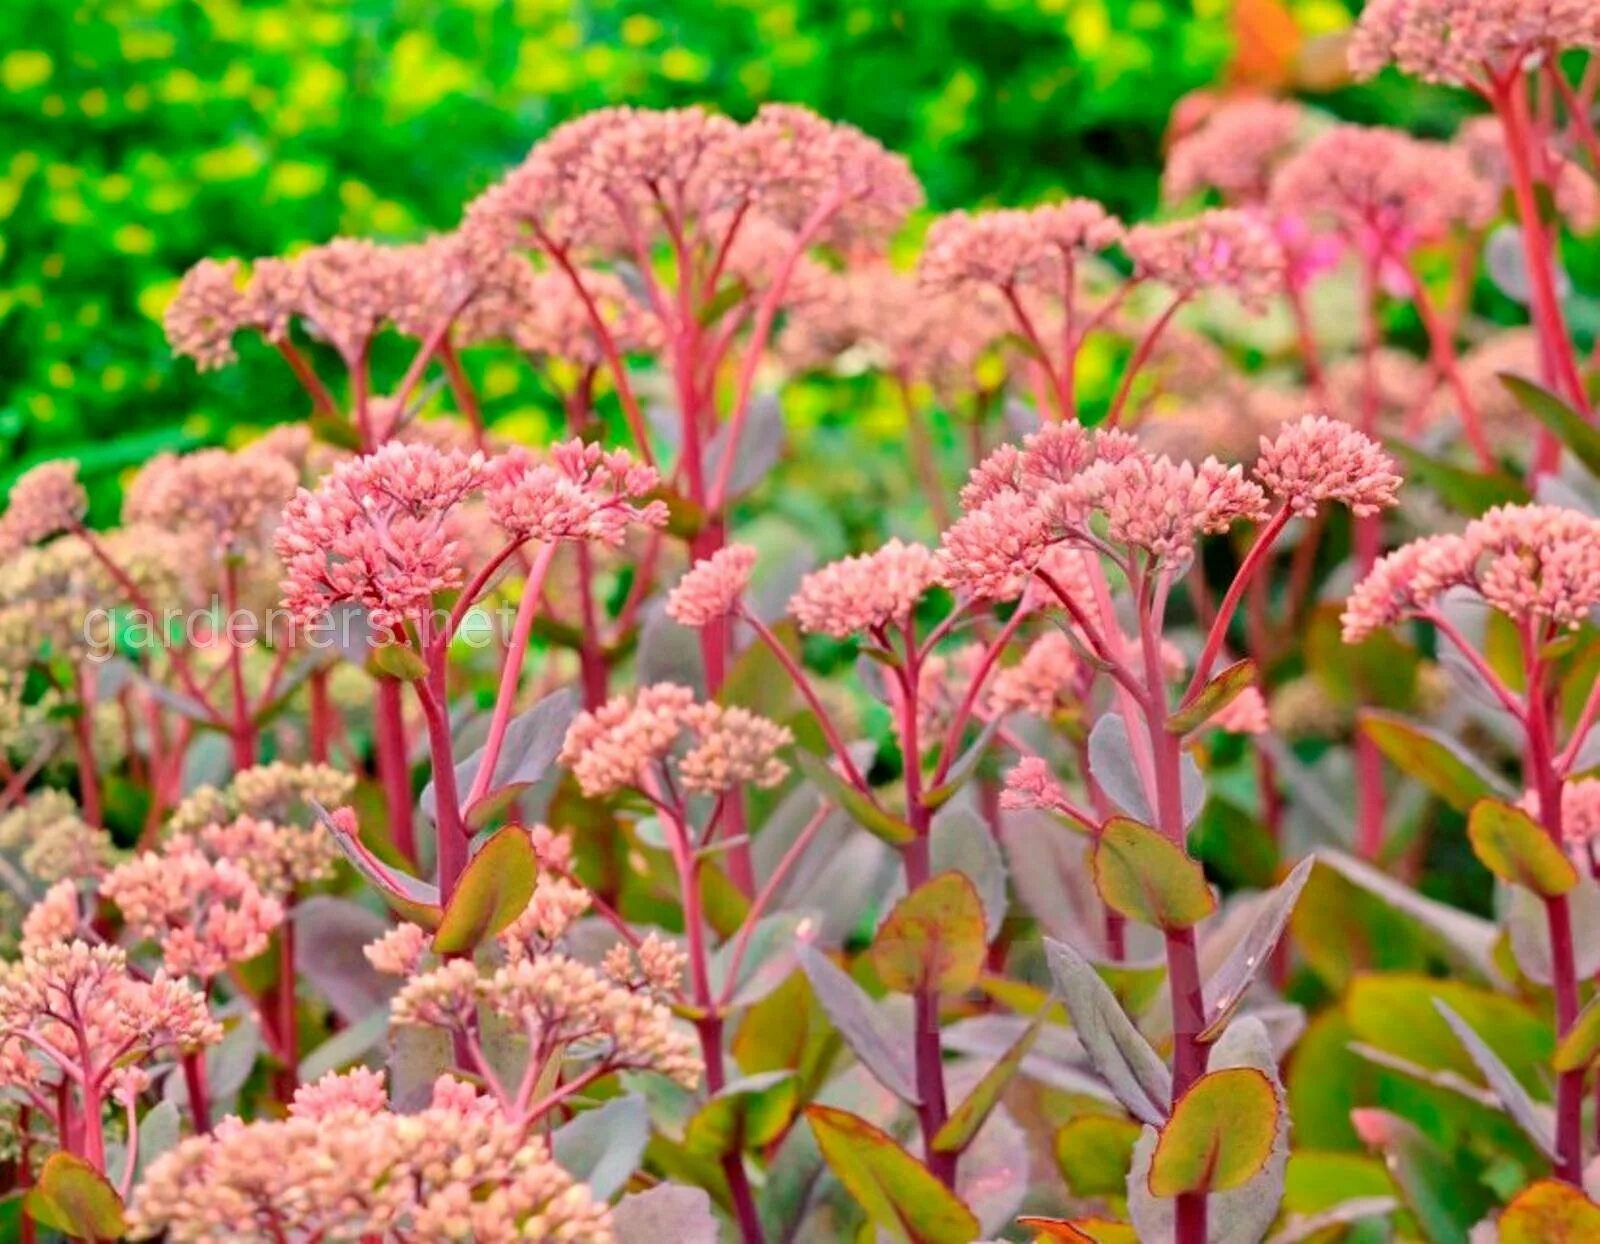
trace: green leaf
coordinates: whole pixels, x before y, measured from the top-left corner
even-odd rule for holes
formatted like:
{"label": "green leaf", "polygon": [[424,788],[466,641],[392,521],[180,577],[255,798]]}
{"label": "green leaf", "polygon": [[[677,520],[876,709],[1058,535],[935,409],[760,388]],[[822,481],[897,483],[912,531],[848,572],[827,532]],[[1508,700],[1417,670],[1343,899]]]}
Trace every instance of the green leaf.
{"label": "green leaf", "polygon": [[1600,431],[1559,397],[1526,378],[1508,373],[1499,373],[1500,381],[1524,409],[1553,433],[1573,454],[1591,475],[1600,476]]}
{"label": "green leaf", "polygon": [[359,431],[352,422],[340,417],[318,412],[309,417],[308,424],[314,438],[326,444],[355,453],[361,453],[363,448]]}
{"label": "green leaf", "polygon": [[986,946],[983,905],[969,877],[953,871],[939,874],[906,896],[892,909],[877,932],[871,954],[880,979],[888,989],[910,994],[932,989],[945,994],[959,994],[975,986],[982,969]]}
{"label": "green leaf", "polygon": [[1452,741],[1415,722],[1388,713],[1368,711],[1359,715],[1360,728],[1396,767],[1422,782],[1433,793],[1465,815],[1481,799],[1492,798],[1501,793],[1495,780]]}
{"label": "green leaf", "polygon": [[1055,1157],[1064,1181],[1073,1195],[1081,1197],[1118,1196],[1124,1194],[1134,1146],[1142,1129],[1138,1123],[1114,1116],[1088,1114],[1071,1120],[1056,1133],[1054,1144]]}
{"label": "green leaf", "polygon": [[747,1149],[759,1149],[777,1139],[786,1129],[798,1102],[798,1083],[792,1072],[780,1070],[747,1077],[729,1083],[705,1103],[689,1121],[683,1145],[689,1152],[717,1157]]}
{"label": "green leaf", "polygon": [[941,807],[957,794],[976,772],[993,739],[1004,721],[1003,716],[997,715],[988,722],[970,746],[949,768],[944,782],[926,791],[923,797],[923,805],[931,811]]}
{"label": "green leaf", "polygon": [[410,682],[420,681],[428,676],[428,667],[423,658],[409,645],[401,643],[385,643],[372,649],[367,664],[371,672]]}
{"label": "green leaf", "polygon": [[1535,1183],[1518,1194],[1507,1207],[1497,1223],[1499,1244],[1583,1244],[1600,1238],[1600,1206],[1571,1185],[1547,1179]]}
{"label": "green leaf", "polygon": [[1127,917],[1170,932],[1191,927],[1215,911],[1216,903],[1201,866],[1180,847],[1154,829],[1127,818],[1114,818],[1106,824],[1095,845],[1092,868],[1097,891],[1109,907]]}
{"label": "green leaf", "polygon": [[1150,1192],[1159,1197],[1172,1197],[1191,1192],[1220,1192],[1239,1187],[1264,1170],[1280,1125],[1277,1100],[1271,1081],[1261,1072],[1245,1066],[1204,1074],[1178,1099],[1157,1143],[1148,1179]]}
{"label": "green leaf", "polygon": [[538,872],[537,859],[525,828],[511,824],[495,832],[466,864],[433,938],[433,949],[442,956],[471,954],[480,944],[499,933],[525,910],[532,896]]}
{"label": "green leaf", "polygon": [[1521,481],[1504,471],[1482,472],[1458,467],[1401,442],[1391,440],[1386,448],[1405,466],[1408,479],[1428,486],[1453,510],[1474,517],[1497,505],[1527,503],[1531,495]]}
{"label": "green leaf", "polygon": [[34,1186],[24,1197],[24,1211],[39,1225],[75,1238],[94,1240],[117,1240],[128,1231],[121,1199],[105,1178],[85,1160],[65,1152],[56,1152],[47,1159]]}
{"label": "green leaf", "polygon": [[1578,874],[1566,854],[1551,839],[1548,833],[1523,810],[1507,803],[1486,799],[1472,806],[1468,826],[1468,835],[1475,855],[1494,874],[1507,882],[1522,886],[1544,897],[1554,897],[1571,891],[1578,884]]}
{"label": "green leaf", "polygon": [[902,846],[915,840],[917,833],[911,825],[880,808],[871,797],[850,784],[821,759],[802,749],[795,749],[796,762],[804,775],[817,786],[824,797],[877,837],[891,845]]}
{"label": "green leaf", "polygon": [[1256,666],[1253,660],[1245,659],[1230,665],[1215,676],[1168,719],[1167,728],[1170,734],[1184,735],[1198,728],[1230,703],[1256,680]]}
{"label": "green leaf", "polygon": [[858,1117],[845,1111],[814,1104],[804,1110],[812,1131],[831,1170],[876,1225],[893,1238],[913,1244],[969,1244],[983,1235],[978,1221],[953,1192],[889,1136]]}
{"label": "green leaf", "polygon": [[1560,1040],[1552,1060],[1552,1066],[1558,1072],[1569,1072],[1589,1067],[1600,1054],[1600,994],[1596,994],[1582,1010],[1565,1036]]}
{"label": "green leaf", "polygon": [[931,1147],[940,1152],[961,1152],[973,1139],[1000,1100],[1001,1095],[1014,1077],[1037,1038],[1045,1013],[1046,1007],[1035,1018],[998,1060],[983,1075],[934,1136]]}

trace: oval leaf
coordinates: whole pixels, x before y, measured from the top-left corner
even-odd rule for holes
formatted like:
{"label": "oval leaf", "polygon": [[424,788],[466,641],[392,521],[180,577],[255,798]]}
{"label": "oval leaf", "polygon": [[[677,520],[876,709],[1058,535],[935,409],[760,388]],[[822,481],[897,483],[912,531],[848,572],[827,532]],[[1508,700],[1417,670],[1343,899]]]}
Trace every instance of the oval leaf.
{"label": "oval leaf", "polygon": [[1097,890],[1108,906],[1126,917],[1168,931],[1187,929],[1215,911],[1216,903],[1200,865],[1180,847],[1152,828],[1126,818],[1115,818],[1107,823],[1096,843],[1093,856],[1093,871]]}
{"label": "oval leaf", "polygon": [[113,1240],[121,1238],[127,1230],[121,1199],[105,1178],[85,1160],[65,1152],[56,1152],[47,1159],[34,1186],[25,1195],[24,1208],[29,1217],[42,1226],[76,1238]]}
{"label": "oval leaf", "polygon": [[986,947],[983,905],[971,881],[963,874],[952,871],[939,874],[905,897],[893,908],[878,931],[872,949],[873,962],[885,987],[905,994],[933,990],[946,994],[960,994],[975,985],[982,970]]}
{"label": "oval leaf", "polygon": [[1279,1128],[1277,1099],[1270,1080],[1254,1068],[1238,1067],[1201,1076],[1176,1102],[1170,1119],[1160,1132],[1148,1178],[1149,1191],[1157,1197],[1172,1197],[1191,1192],[1220,1192],[1242,1186],[1264,1169]]}
{"label": "oval leaf", "polygon": [[1089,1218],[1069,1220],[1029,1216],[1022,1216],[1017,1219],[1018,1224],[1033,1231],[1035,1241],[1064,1241],[1070,1244],[1138,1244],[1138,1235],[1130,1224],[1099,1218]]}
{"label": "oval leaf", "polygon": [[1468,834],[1474,853],[1490,871],[1507,882],[1522,886],[1546,898],[1568,893],[1578,883],[1578,873],[1565,853],[1551,839],[1549,834],[1522,809],[1499,801],[1485,799],[1473,805],[1468,823]]}
{"label": "oval leaf", "polygon": [[893,1238],[916,1244],[969,1244],[981,1236],[980,1224],[971,1212],[938,1178],[882,1131],[847,1111],[815,1105],[806,1108],[805,1114],[824,1157],[832,1171],[877,1226]]}
{"label": "oval leaf", "polygon": [[1553,1180],[1542,1180],[1523,1190],[1507,1207],[1498,1224],[1499,1244],[1578,1244],[1600,1238],[1600,1207],[1575,1187]]}
{"label": "oval leaf", "polygon": [[1055,1139],[1055,1156],[1063,1178],[1069,1190],[1076,1196],[1087,1197],[1123,1195],[1134,1149],[1141,1132],[1141,1126],[1133,1121],[1111,1115],[1086,1114],[1070,1121],[1057,1132]]}
{"label": "oval leaf", "polygon": [[533,894],[539,866],[529,836],[521,826],[505,826],[490,837],[468,863],[446,908],[433,941],[433,949],[441,955],[465,955],[506,927],[525,910]]}

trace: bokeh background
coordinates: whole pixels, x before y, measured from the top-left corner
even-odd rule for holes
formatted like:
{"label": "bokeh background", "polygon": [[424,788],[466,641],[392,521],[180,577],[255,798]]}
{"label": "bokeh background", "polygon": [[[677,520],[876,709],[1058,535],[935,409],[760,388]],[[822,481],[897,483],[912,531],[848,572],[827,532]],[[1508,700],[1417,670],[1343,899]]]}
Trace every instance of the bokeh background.
{"label": "bokeh background", "polygon": [[[1466,106],[1462,98],[1391,79],[1355,90],[1343,80],[1341,36],[1352,10],[1341,0],[549,0],[12,0],[0,7],[0,487],[40,458],[75,455],[94,489],[98,517],[114,509],[117,475],[159,450],[222,440],[303,412],[304,400],[276,356],[247,342],[241,366],[204,376],[167,353],[159,318],[183,270],[203,255],[274,255],[345,232],[401,241],[455,224],[461,206],[557,122],[596,105],[704,102],[741,117],[768,99],[797,101],[856,124],[910,157],[935,209],[1032,201],[1064,192],[1094,196],[1131,218],[1154,212],[1161,150],[1173,111],[1204,109],[1203,90],[1263,89],[1304,95],[1345,116],[1448,133]],[[490,415],[507,427],[540,417],[540,398],[513,361],[476,359]],[[830,393],[796,399],[801,419],[847,402],[870,427],[872,395]]]}

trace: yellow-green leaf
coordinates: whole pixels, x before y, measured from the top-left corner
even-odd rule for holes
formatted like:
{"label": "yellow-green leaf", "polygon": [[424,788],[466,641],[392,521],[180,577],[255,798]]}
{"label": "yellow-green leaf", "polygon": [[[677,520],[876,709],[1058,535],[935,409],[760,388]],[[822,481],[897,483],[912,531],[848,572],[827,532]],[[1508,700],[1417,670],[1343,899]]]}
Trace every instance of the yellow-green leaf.
{"label": "yellow-green leaf", "polygon": [[1200,865],[1181,848],[1154,829],[1127,818],[1114,818],[1106,824],[1094,848],[1093,871],[1097,890],[1110,908],[1131,919],[1169,931],[1189,928],[1215,911],[1216,902]]}
{"label": "yellow-green leaf", "polygon": [[877,837],[891,845],[902,846],[916,839],[916,830],[909,824],[878,806],[870,796],[858,789],[836,773],[821,759],[802,749],[796,749],[795,756],[799,768],[820,790],[824,798],[838,807]]}
{"label": "yellow-green leaf", "polygon": [[1492,797],[1497,793],[1491,779],[1451,741],[1414,722],[1388,713],[1369,711],[1360,714],[1359,723],[1362,730],[1397,768],[1422,782],[1432,792],[1462,813],[1467,813],[1478,800]]}
{"label": "yellow-green leaf", "polygon": [[1018,1224],[1033,1231],[1035,1241],[1062,1241],[1068,1244],[1139,1244],[1137,1233],[1130,1224],[1102,1218],[1058,1219],[1033,1216],[1022,1216],[1017,1219]]}
{"label": "yellow-green leaf", "polygon": [[939,874],[903,898],[889,914],[878,931],[872,949],[873,964],[886,988],[906,994],[932,988],[944,994],[959,994],[976,984],[982,969],[986,945],[983,904],[970,880],[963,874],[952,871]]}
{"label": "yellow-green leaf", "polygon": [[24,1198],[24,1211],[39,1225],[75,1238],[94,1240],[113,1240],[121,1238],[127,1231],[121,1199],[106,1179],[85,1160],[65,1152],[56,1152],[46,1160],[35,1185]]}
{"label": "yellow-green leaf", "polygon": [[1560,1040],[1552,1060],[1553,1068],[1560,1073],[1588,1068],[1600,1055],[1600,995],[1595,995],[1582,1010],[1565,1036]]}
{"label": "yellow-green leaf", "polygon": [[1600,1239],[1600,1207],[1577,1188],[1554,1180],[1542,1180],[1525,1189],[1512,1200],[1498,1222],[1499,1244],[1573,1244]]}
{"label": "yellow-green leaf", "polygon": [[410,682],[419,681],[427,677],[428,668],[423,658],[409,645],[401,643],[386,643],[372,649],[368,662],[370,671]]}
{"label": "yellow-green leaf", "polygon": [[1279,1125],[1277,1099],[1270,1079],[1255,1068],[1230,1068],[1202,1076],[1179,1098],[1157,1141],[1148,1179],[1150,1193],[1159,1197],[1172,1197],[1191,1192],[1221,1192],[1242,1186],[1262,1170],[1272,1151]]}
{"label": "yellow-green leaf", "polygon": [[706,1102],[690,1119],[685,1130],[684,1145],[688,1152],[718,1157],[747,1148],[758,1149],[776,1139],[783,1133],[793,1115],[798,1098],[798,1085],[794,1074],[786,1069],[751,1076],[731,1082]]}
{"label": "yellow-green leaf", "polygon": [[1224,708],[1256,680],[1256,666],[1252,660],[1246,659],[1230,665],[1215,676],[1168,719],[1167,730],[1174,735],[1183,735],[1195,730]]}
{"label": "yellow-green leaf", "polygon": [[980,1079],[935,1135],[931,1146],[939,1152],[961,1152],[970,1143],[989,1116],[1037,1038],[1043,1019],[1042,1012],[1018,1037],[1002,1056]]}
{"label": "yellow-green leaf", "polygon": [[477,946],[500,932],[525,910],[534,890],[538,865],[528,834],[521,826],[509,825],[495,832],[472,857],[458,880],[454,893],[446,906],[433,941],[433,950],[442,955],[469,955]]}
{"label": "yellow-green leaf", "polygon": [[1055,1156],[1064,1181],[1073,1195],[1085,1197],[1124,1195],[1135,1143],[1143,1130],[1137,1122],[1116,1116],[1090,1114],[1072,1119],[1055,1134]]}
{"label": "yellow-green leaf", "polygon": [[1469,818],[1468,833],[1474,853],[1491,872],[1505,881],[1522,886],[1544,897],[1552,897],[1567,893],[1578,883],[1578,873],[1565,853],[1552,840],[1549,834],[1522,809],[1499,801],[1486,799],[1474,804]]}
{"label": "yellow-green leaf", "polygon": [[969,1244],[981,1236],[980,1224],[972,1213],[936,1176],[883,1132],[849,1112],[813,1104],[804,1110],[820,1149],[831,1170],[876,1225],[893,1238],[912,1244]]}

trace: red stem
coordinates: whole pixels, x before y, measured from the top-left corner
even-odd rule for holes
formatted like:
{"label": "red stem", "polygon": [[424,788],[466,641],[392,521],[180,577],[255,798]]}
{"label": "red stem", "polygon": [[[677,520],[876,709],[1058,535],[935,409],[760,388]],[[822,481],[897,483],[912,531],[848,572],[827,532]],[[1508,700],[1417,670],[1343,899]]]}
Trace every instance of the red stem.
{"label": "red stem", "polygon": [[413,814],[408,743],[404,727],[402,686],[399,680],[388,676],[378,676],[374,701],[374,746],[376,763],[389,815],[390,836],[394,846],[406,861],[415,865],[418,861]]}

